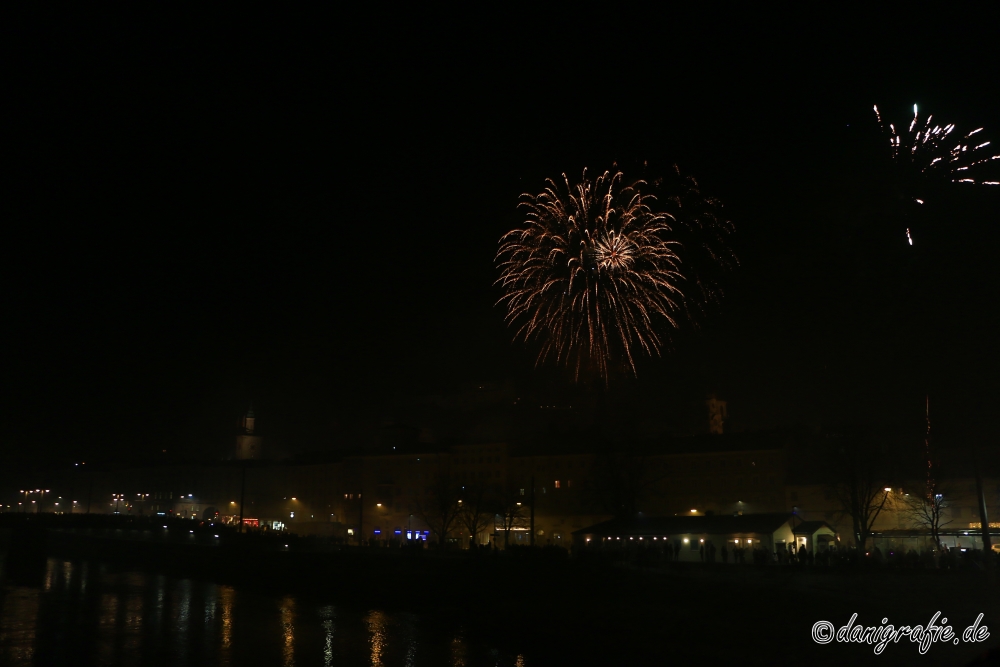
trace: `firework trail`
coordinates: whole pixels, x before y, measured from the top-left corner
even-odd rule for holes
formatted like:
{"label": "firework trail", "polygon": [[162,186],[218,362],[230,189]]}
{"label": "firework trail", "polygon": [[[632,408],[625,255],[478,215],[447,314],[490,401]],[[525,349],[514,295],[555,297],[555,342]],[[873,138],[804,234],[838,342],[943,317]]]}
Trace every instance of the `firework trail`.
{"label": "firework trail", "polygon": [[[606,172],[591,181],[584,172],[581,181],[573,186],[564,173],[560,184],[549,178],[542,193],[522,195],[521,207],[525,212],[525,225],[502,236],[496,259],[509,323],[519,326],[514,337],[540,342],[539,364],[549,359],[570,366],[579,381],[581,372],[595,373],[607,381],[609,370],[620,365],[634,373],[636,353],[659,354],[666,340],[662,332],[677,328],[680,319],[689,319],[693,306],[722,295],[715,280],[702,280],[694,270],[699,255],[713,258],[718,265],[736,261],[730,250],[716,251],[717,241],[704,230],[714,228],[719,239],[728,236],[732,226],[709,213],[720,206],[716,200],[701,200],[694,179],[679,179],[684,185],[663,201],[674,211],[654,210],[660,203],[645,180],[624,186],[622,172]],[[685,260],[689,252],[684,239],[702,237],[702,245],[691,243],[691,270]],[[665,188],[660,180],[654,186]]]}
{"label": "firework trail", "polygon": [[[898,183],[904,198],[923,205],[926,196],[923,192],[932,180],[985,185],[1000,185],[1000,181],[981,175],[987,164],[999,165],[1000,155],[989,155],[987,149],[992,142],[983,140],[981,133],[984,128],[978,128],[959,138],[953,123],[942,126],[933,123],[933,115],[921,124],[917,104],[913,105],[913,117],[905,132],[900,132],[892,122],[886,126],[876,104],[874,109],[879,124],[889,141],[891,156],[897,172]],[[913,244],[912,238],[907,230],[908,243]]]}

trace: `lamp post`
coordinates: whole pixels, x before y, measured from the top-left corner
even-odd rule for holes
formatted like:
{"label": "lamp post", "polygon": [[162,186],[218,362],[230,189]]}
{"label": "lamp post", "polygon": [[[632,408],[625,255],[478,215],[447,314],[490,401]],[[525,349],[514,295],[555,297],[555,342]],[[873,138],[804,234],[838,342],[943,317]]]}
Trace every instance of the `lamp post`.
{"label": "lamp post", "polygon": [[530,533],[529,543],[532,548],[535,544],[535,479],[533,475],[530,480],[531,484],[531,493],[530,498],[531,502],[530,509]]}
{"label": "lamp post", "polygon": [[44,494],[49,492],[51,490],[43,490],[39,489],[35,490],[40,494],[40,499],[36,510],[36,514],[40,513],[41,508],[44,498]]}
{"label": "lamp post", "polygon": [[243,533],[244,519],[245,488],[247,463],[245,460],[242,467],[241,480],[241,489],[240,504],[239,508],[240,512],[240,516],[238,532],[242,534]]}

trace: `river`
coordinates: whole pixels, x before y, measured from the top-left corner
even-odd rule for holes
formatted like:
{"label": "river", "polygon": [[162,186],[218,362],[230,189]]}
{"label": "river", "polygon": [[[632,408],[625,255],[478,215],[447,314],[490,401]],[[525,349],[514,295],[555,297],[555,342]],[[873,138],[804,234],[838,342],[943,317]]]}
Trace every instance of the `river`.
{"label": "river", "polygon": [[32,576],[0,576],[0,664],[13,666],[70,665],[133,666],[163,665],[178,666],[196,665],[365,666],[376,667],[438,665],[460,667],[533,665],[524,655],[497,647],[516,632],[512,627],[498,628],[494,634],[481,628],[466,629],[459,620],[374,609],[355,609],[287,596],[273,596],[202,581],[134,571],[115,571],[102,563],[48,558]]}

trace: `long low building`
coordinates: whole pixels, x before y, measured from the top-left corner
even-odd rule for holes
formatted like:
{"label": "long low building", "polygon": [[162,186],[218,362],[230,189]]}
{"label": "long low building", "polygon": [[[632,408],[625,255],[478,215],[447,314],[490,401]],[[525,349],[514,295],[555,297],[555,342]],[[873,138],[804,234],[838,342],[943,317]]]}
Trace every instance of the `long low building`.
{"label": "long low building", "polygon": [[802,522],[796,515],[789,513],[763,513],[741,515],[701,516],[637,517],[633,519],[615,519],[573,532],[574,547],[580,549],[619,549],[642,548],[659,550],[669,554],[672,559],[684,561],[715,560],[735,560],[734,555],[762,548],[770,553],[801,547],[814,554],[827,550],[838,539],[835,531],[823,521]]}

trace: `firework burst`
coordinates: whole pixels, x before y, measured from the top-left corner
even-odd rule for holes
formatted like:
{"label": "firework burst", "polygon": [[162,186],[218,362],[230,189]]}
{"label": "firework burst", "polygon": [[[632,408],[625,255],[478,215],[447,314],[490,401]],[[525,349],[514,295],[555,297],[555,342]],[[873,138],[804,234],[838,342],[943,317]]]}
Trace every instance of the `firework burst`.
{"label": "firework burst", "polygon": [[1000,155],[991,155],[987,148],[992,144],[981,137],[982,128],[978,128],[960,137],[955,131],[955,124],[939,125],[934,123],[932,114],[921,124],[918,112],[918,106],[913,104],[913,117],[905,132],[900,132],[894,124],[885,124],[876,105],[874,109],[879,123],[889,142],[893,161],[896,166],[904,196],[918,204],[924,204],[922,191],[929,178],[967,184],[1000,185],[999,181],[981,175],[986,165],[991,163],[996,165]]}
{"label": "firework burst", "polygon": [[[607,380],[610,369],[621,366],[635,373],[636,353],[658,354],[666,342],[665,334],[692,314],[692,306],[721,295],[714,282],[702,280],[693,270],[696,254],[712,257],[718,265],[732,257],[731,251],[716,252],[716,242],[704,229],[714,229],[719,238],[729,235],[732,226],[705,212],[719,207],[715,200],[700,200],[694,179],[680,179],[687,186],[662,199],[673,211],[653,210],[660,203],[644,180],[625,186],[622,172],[606,172],[592,181],[585,173],[576,186],[563,174],[562,185],[549,178],[542,193],[522,195],[521,207],[525,212],[525,225],[502,236],[496,259],[509,323],[518,325],[515,337],[540,342],[539,363],[550,360],[570,366],[578,380],[582,372],[595,373]],[[686,235],[706,237],[701,245],[691,243],[692,269],[688,270]],[[706,211],[699,211],[697,206],[683,207],[695,194]],[[653,187],[666,188],[661,179]]]}

